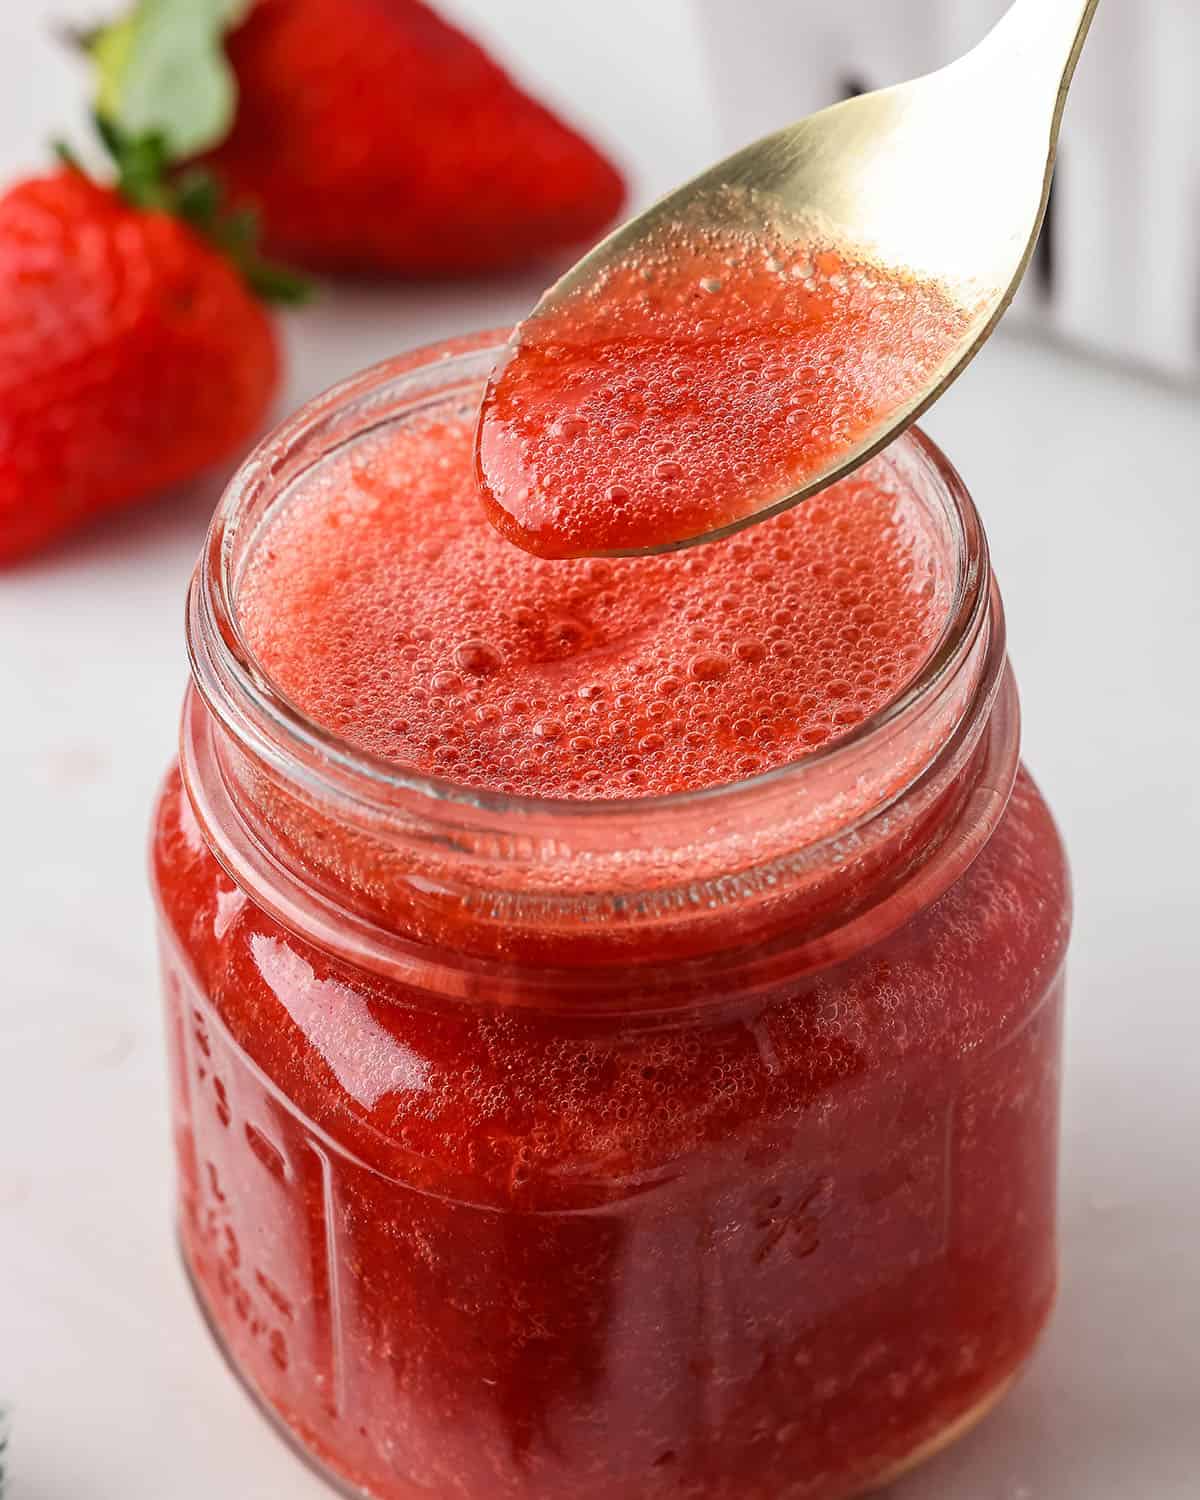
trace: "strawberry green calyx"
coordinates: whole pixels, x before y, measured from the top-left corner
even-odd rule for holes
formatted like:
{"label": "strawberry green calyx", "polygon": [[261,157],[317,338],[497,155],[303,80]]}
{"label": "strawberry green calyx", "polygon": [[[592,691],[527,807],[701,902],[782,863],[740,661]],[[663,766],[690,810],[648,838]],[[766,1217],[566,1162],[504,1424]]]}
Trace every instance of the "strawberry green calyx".
{"label": "strawberry green calyx", "polygon": [[125,18],[91,34],[85,44],[97,71],[96,114],[127,138],[161,137],[170,159],[178,161],[222,142],[232,126],[237,103],[237,84],[223,48],[225,33],[245,16],[253,0],[139,0]]}
{"label": "strawberry green calyx", "polygon": [[295,305],[308,301],[313,293],[311,283],[286,267],[266,259],[259,254],[260,226],[258,213],[248,208],[229,210],[225,205],[222,189],[216,178],[204,168],[194,167],[183,172],[173,183],[173,211],[218,248],[238,269],[249,286],[262,301]]}
{"label": "strawberry green calyx", "polygon": [[[129,137],[99,114],[94,117],[95,129],[116,170],[115,190],[135,208],[172,214],[181,219],[231,261],[252,291],[263,301],[296,305],[311,299],[312,283],[285,267],[269,261],[259,253],[259,217],[253,209],[228,207],[219,181],[203,167],[189,167],[174,172],[165,139],[157,132]],[[84,170],[70,146],[56,144],[57,155],[72,171]]]}
{"label": "strawberry green calyx", "polygon": [[[225,33],[245,17],[254,0],[138,0],[129,14],[111,25],[75,38],[94,64],[96,76],[94,128],[116,172],[115,188],[134,208],[170,213],[184,220],[232,262],[252,290],[264,301],[291,303],[307,300],[311,286],[302,278],[263,259],[258,250],[259,222],[254,210],[229,207],[218,181],[204,170],[182,164],[223,140],[232,127],[237,101],[236,81],[223,49]],[[72,169],[83,170],[70,148],[58,146],[59,155]]]}

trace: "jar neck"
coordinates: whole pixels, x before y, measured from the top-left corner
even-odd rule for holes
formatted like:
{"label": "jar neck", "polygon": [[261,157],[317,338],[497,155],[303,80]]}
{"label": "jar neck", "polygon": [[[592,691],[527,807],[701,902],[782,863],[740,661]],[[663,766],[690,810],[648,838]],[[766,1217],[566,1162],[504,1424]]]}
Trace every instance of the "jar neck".
{"label": "jar neck", "polygon": [[436,395],[480,389],[497,350],[489,337],[380,367],[315,402],[264,444],[235,479],[218,511],[191,590],[188,626],[194,681],[185,707],[181,751],[184,780],[198,822],[216,858],[259,905],[298,935],[357,965],[422,989],[522,1003],[569,1003],[573,1010],[694,1005],[698,994],[739,994],[826,965],[877,940],[947,888],[987,840],[1007,801],[1016,767],[1019,715],[1005,659],[1003,616],[978,518],[956,474],[927,439],[911,434],[884,458],[942,519],[955,577],[950,617],[931,658],[897,700],[839,741],[791,766],[712,791],[610,803],[553,803],[470,791],[379,763],[316,726],[279,696],[249,655],[235,621],[239,572],[271,509],[321,456]]}

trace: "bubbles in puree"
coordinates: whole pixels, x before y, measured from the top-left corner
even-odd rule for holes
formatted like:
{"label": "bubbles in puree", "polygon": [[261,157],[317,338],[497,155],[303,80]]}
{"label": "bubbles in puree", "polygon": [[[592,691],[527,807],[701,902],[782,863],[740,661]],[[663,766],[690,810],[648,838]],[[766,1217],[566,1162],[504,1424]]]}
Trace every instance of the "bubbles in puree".
{"label": "bubbles in puree", "polygon": [[813,500],[721,542],[659,557],[550,561],[513,547],[489,522],[479,502],[472,460],[474,413],[448,402],[440,411],[368,437],[326,460],[281,507],[257,545],[240,586],[238,605],[243,634],[264,670],[303,713],[352,744],[407,769],[492,792],[572,799],[623,798],[715,787],[794,761],[839,738],[894,698],[921,665],[944,627],[953,582],[933,519],[880,458]]}

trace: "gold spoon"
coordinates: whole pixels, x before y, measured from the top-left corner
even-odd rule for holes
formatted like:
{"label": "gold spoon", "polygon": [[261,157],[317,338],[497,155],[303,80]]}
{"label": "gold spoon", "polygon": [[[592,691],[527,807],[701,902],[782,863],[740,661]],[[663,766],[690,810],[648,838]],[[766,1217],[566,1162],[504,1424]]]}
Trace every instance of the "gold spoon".
{"label": "gold spoon", "polygon": [[969,313],[949,350],[904,403],[891,409],[795,490],[766,497],[748,513],[714,531],[644,551],[666,550],[723,535],[797,503],[842,477],[893,440],[940,396],[986,340],[1019,287],[1044,216],[1066,95],[1098,0],[1016,0],[982,43],[951,65],[911,82],[859,96],[818,112],[727,157],[613,232],[552,285],[513,336],[514,343],[567,298],[587,288],[674,224],[756,233],[768,224],[774,236],[810,239],[815,226],[824,241],[847,246],[855,256],[933,283]]}

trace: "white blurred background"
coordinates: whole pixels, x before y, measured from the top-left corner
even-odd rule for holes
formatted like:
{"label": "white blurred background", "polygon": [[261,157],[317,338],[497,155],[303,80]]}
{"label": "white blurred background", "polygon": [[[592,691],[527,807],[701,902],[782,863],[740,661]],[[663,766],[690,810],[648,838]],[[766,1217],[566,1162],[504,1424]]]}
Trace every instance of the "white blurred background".
{"label": "white blurred background", "polygon": [[[1005,329],[926,422],[961,470],[985,517],[1007,603],[1013,656],[1024,696],[1026,753],[1063,825],[1077,878],[1064,1141],[1062,1305],[1044,1348],[1011,1402],[965,1443],[894,1492],[904,1500],[1196,1500],[1200,1455],[1200,1192],[1193,1160],[1200,1131],[1200,800],[1198,392],[1055,345],[1036,334],[1060,315],[1027,304],[1023,330]],[[13,1406],[9,1500],[318,1500],[325,1492],[265,1428],[212,1352],[187,1297],[170,1234],[170,1175],[150,903],[144,880],[145,827],[155,786],[171,755],[185,668],[181,618],[186,585],[220,476],[0,576],[0,1324],[0,1404]],[[919,23],[925,0],[555,0],[443,0],[442,9],[474,30],[524,81],[610,149],[629,172],[640,204],[733,145],[752,112],[764,126],[803,112],[843,65],[821,54],[833,15],[881,43],[846,55],[845,77],[881,84],[981,32],[987,3],[930,7],[956,28]],[[411,345],[517,317],[534,299],[544,274],[469,285],[333,291],[288,321],[291,378],[281,411],[355,369]],[[54,21],[95,19],[101,0],[4,0],[0,17],[0,177],[47,161],[45,142],[83,114],[85,81],[51,32]],[[1126,222],[1125,252],[1152,211],[1160,215],[1148,280],[1193,254],[1200,194],[1180,168],[1180,208],[1162,216],[1163,132],[1145,128],[1142,51],[1125,39],[1102,93],[1108,142],[1148,136],[1154,200],[1113,187],[1096,194],[1093,260],[1108,263],[1112,223]],[[1089,342],[1153,365],[1140,325],[1164,318],[1160,285]],[[1197,332],[1198,278],[1180,277],[1165,321],[1180,324],[1168,367],[1183,369]],[[1161,0],[1173,52],[1195,66],[1193,3]],[[1158,4],[1102,0],[1100,24],[1122,35]],[[894,28],[902,17],[912,52],[897,51]]]}

